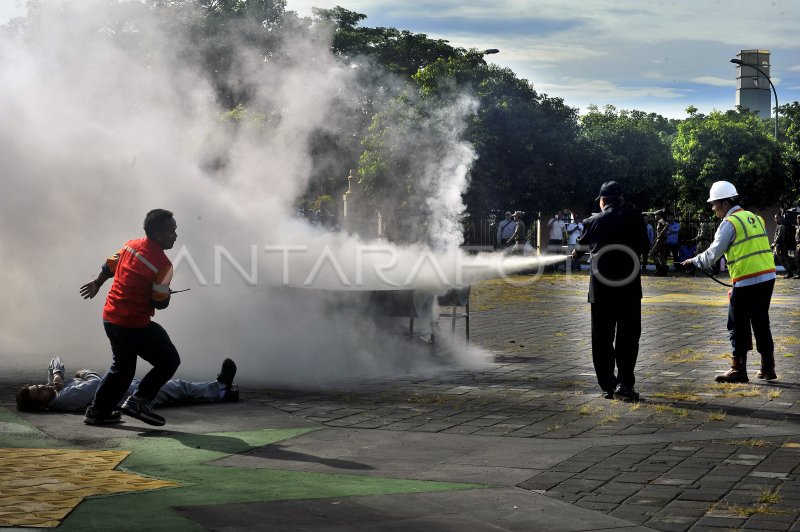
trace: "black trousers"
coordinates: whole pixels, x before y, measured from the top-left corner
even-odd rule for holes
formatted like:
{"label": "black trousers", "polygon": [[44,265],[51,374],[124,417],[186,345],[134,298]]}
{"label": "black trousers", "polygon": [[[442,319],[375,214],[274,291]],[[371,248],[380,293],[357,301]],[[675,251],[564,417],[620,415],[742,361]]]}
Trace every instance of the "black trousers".
{"label": "black trousers", "polygon": [[775,280],[770,280],[752,285],[732,288],[729,301],[727,326],[732,347],[734,357],[744,357],[753,345],[751,330],[755,337],[757,350],[761,355],[769,358],[773,357],[774,347],[768,313]]}
{"label": "black trousers", "polygon": [[153,400],[162,386],[174,375],[180,363],[180,357],[164,328],[154,322],[143,328],[125,328],[104,321],[105,332],[111,343],[113,358],[112,364],[98,386],[92,406],[102,412],[107,412],[113,410],[127,391],[135,375],[138,356],[150,363],[153,367],[144,377],[137,388],[136,395],[149,401]]}
{"label": "black trousers", "polygon": [[[613,390],[617,383],[633,387],[635,383],[634,370],[638,355],[641,332],[641,300],[637,298],[591,304],[592,358],[599,385],[605,391]],[[617,372],[615,377],[615,365]]]}

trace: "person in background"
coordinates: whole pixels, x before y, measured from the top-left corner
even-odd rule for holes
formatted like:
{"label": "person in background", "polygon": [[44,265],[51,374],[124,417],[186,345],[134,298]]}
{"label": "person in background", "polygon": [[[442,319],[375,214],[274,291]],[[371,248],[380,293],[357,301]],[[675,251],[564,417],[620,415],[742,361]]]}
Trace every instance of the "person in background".
{"label": "person in background", "polygon": [[641,262],[641,268],[642,272],[646,272],[647,264],[649,255],[649,251],[652,247],[655,239],[655,234],[653,226],[651,222],[651,217],[647,214],[643,214],[643,220],[647,232],[648,238],[650,245],[647,252],[643,253],[640,258]]}
{"label": "person in background", "polygon": [[774,258],[776,265],[780,265],[784,267],[786,274],[783,278],[790,279],[795,277],[793,261],[789,255],[787,244],[787,231],[783,216],[776,213],[774,217],[776,227],[771,247],[773,251]]}
{"label": "person in background", "polygon": [[[577,241],[581,234],[584,226],[578,219],[575,214],[567,211],[565,211],[565,220],[566,224],[565,229],[567,236],[568,254],[571,258],[572,252],[576,248]],[[570,259],[571,271],[580,271],[580,261]]]}
{"label": "person in background", "polygon": [[668,227],[666,242],[668,251],[672,256],[674,268],[678,272],[680,245],[679,233],[680,231],[680,225],[673,213],[670,212],[666,213]]}
{"label": "person in background", "polygon": [[[66,377],[65,367],[60,357],[53,357],[49,363],[47,384],[25,385],[16,395],[16,406],[19,411],[37,411],[82,412],[90,405],[101,381],[101,376],[95,371],[88,369],[77,370],[73,378]],[[153,401],[153,405],[184,402],[225,401],[239,401],[239,389],[233,382],[237,369],[235,363],[227,357],[223,362],[215,381],[207,382],[192,382],[176,379],[170,380],[161,388]],[[128,389],[127,395],[134,393],[140,381],[135,378]]]}
{"label": "person in background", "polygon": [[656,270],[656,276],[667,276],[667,267],[666,263],[667,255],[667,246],[666,241],[668,228],[669,226],[664,216],[665,209],[658,209],[654,214],[656,219],[655,236],[655,240],[650,251],[650,256],[653,260]]}
{"label": "person in background", "polygon": [[768,314],[776,276],[774,260],[764,222],[761,217],[742,208],[739,204],[737,191],[734,185],[726,181],[719,181],[712,184],[708,200],[715,215],[722,221],[709,248],[702,253],[683,262],[684,266],[692,265],[708,270],[724,254],[733,286],[729,293],[727,329],[732,348],[731,368],[714,379],[721,383],[745,383],[749,381],[746,369],[747,354],[753,345],[751,331],[755,336],[757,349],[761,356],[761,368],[757,374],[758,379],[772,380],[776,379],[773,341]]}
{"label": "person in background", "polygon": [[[564,220],[563,212],[559,209],[547,223],[549,239],[548,253],[562,255],[563,251],[562,247],[566,240],[566,224]],[[558,271],[557,264],[550,267],[554,271]]]}
{"label": "person in background", "polygon": [[497,232],[497,236],[498,248],[502,250],[505,248],[511,237],[514,233],[516,226],[514,221],[512,211],[505,211],[505,219],[499,222]]}
{"label": "person in background", "polygon": [[526,239],[526,226],[522,219],[523,212],[519,211],[515,211],[513,215],[514,225],[514,231],[510,237],[506,245],[506,254],[517,254],[522,255],[524,252],[524,246]]}
{"label": "person in background", "polygon": [[85,300],[96,296],[101,286],[109,279],[114,279],[106,299],[102,317],[104,329],[112,348],[112,364],[100,382],[91,405],[87,408],[84,418],[85,424],[96,425],[119,422],[121,413],[115,407],[126,393],[135,375],[137,358],[141,357],[153,366],[140,382],[135,392],[127,398],[120,409],[125,413],[151,425],[162,426],[166,420],[152,410],[151,405],[161,387],[173,376],[180,363],[179,354],[164,328],[150,319],[157,309],[166,309],[170,301],[170,284],[173,274],[173,268],[164,251],[172,248],[177,238],[177,225],[172,212],[162,209],[154,209],[147,213],[143,224],[146,237],[127,241],[118,252],[106,261],[96,279],[80,287],[80,294]]}
{"label": "person in background", "polygon": [[[800,271],[800,215],[796,216],[795,235],[795,256],[796,268],[799,273]],[[800,279],[800,275],[798,275],[797,279]]]}
{"label": "person in background", "polygon": [[634,371],[638,355],[641,332],[641,301],[642,295],[641,274],[638,256],[647,252],[649,241],[641,213],[632,209],[623,208],[623,190],[617,181],[608,181],[602,185],[598,198],[601,212],[584,221],[585,228],[573,253],[573,259],[588,251],[592,254],[588,298],[591,308],[591,328],[592,358],[598,382],[606,398],[615,398],[627,401],[637,401],[640,397],[634,387],[635,381]]}

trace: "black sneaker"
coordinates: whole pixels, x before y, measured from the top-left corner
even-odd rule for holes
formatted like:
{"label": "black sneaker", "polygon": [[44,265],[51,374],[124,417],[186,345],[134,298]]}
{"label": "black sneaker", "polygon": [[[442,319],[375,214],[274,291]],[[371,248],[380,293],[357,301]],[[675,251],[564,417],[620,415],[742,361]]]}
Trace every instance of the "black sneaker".
{"label": "black sneaker", "polygon": [[119,423],[121,420],[121,415],[118,409],[101,415],[97,409],[92,407],[88,407],[85,413],[84,423],[90,425],[103,425]]}
{"label": "black sneaker", "polygon": [[621,384],[618,384],[614,391],[614,398],[620,400],[628,402],[634,402],[639,401],[639,393],[634,390],[633,387]]}
{"label": "black sneaker", "polygon": [[219,373],[215,379],[229,388],[232,386],[233,380],[235,376],[237,368],[235,363],[229,358],[225,358],[222,364],[221,369]]}
{"label": "black sneaker", "polygon": [[166,422],[164,418],[154,412],[148,401],[144,399],[131,395],[126,399],[121,408],[122,412],[129,416],[133,417],[148,424],[156,426],[163,426]]}
{"label": "black sneaker", "polygon": [[602,392],[601,397],[605,399],[613,399],[614,397],[614,391],[613,389],[609,390],[604,389]]}
{"label": "black sneaker", "polygon": [[239,387],[236,385],[232,385],[226,389],[223,396],[223,401],[230,402],[239,402]]}

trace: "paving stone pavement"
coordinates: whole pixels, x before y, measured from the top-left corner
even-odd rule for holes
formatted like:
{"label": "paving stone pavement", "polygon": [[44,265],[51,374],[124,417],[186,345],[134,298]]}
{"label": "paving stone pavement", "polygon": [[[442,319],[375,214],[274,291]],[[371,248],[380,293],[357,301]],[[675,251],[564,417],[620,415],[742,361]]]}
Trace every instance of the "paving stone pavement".
{"label": "paving stone pavement", "polygon": [[[755,378],[758,354],[749,362],[750,384],[717,385],[712,378],[727,369],[726,294],[723,288],[702,277],[644,278],[643,328],[636,386],[643,400],[634,404],[601,398],[591,363],[586,273],[546,275],[534,282],[491,281],[472,287],[471,342],[492,354],[492,362],[475,369],[455,369],[444,362],[437,371],[369,379],[356,379],[323,389],[274,389],[242,387],[242,407],[252,417],[259,408],[280,413],[283,426],[316,426],[321,430],[217,460],[214,465],[280,469],[458,482],[477,482],[492,486],[483,502],[512,497],[549,513],[517,516],[480,510],[458,512],[443,502],[450,497],[467,508],[481,500],[481,490],[436,495],[420,494],[351,500],[347,508],[418,508],[400,521],[351,521],[321,500],[235,506],[243,528],[268,512],[298,525],[294,529],[462,529],[470,522],[480,529],[525,530],[607,529],[685,531],[744,529],[800,531],[800,281],[778,279],[770,315],[775,339],[778,381],[766,382]],[[225,529],[215,505],[178,510],[209,529]],[[5,375],[0,383],[0,401],[9,406],[9,396],[23,376]],[[292,515],[308,515],[307,522],[292,521]],[[464,337],[462,320],[455,336]],[[439,338],[450,334],[444,323]],[[595,515],[596,525],[585,528]]]}
{"label": "paving stone pavement", "polygon": [[706,279],[681,276],[644,279],[643,328],[636,386],[644,400],[634,404],[600,398],[591,362],[585,273],[570,275],[546,275],[533,284],[512,287],[497,280],[472,288],[471,341],[493,352],[495,361],[486,368],[352,382],[327,391],[279,390],[247,391],[246,398],[331,427],[374,430],[530,439],[527,452],[537,453],[537,442],[559,440],[574,454],[520,482],[516,486],[658,530],[754,529],[800,531],[800,337],[800,282],[779,279],[773,299],[771,317],[779,379],[771,382],[757,380],[758,353],[751,353],[749,384],[725,385],[714,383],[713,377],[727,369],[730,354],[726,328],[726,290]]}

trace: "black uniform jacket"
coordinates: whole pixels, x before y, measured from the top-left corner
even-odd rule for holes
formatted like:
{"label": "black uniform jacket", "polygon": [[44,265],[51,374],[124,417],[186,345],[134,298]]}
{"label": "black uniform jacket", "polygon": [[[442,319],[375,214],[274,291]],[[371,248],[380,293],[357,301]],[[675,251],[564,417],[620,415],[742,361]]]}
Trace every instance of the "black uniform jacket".
{"label": "black uniform jacket", "polygon": [[609,204],[603,211],[584,221],[584,230],[577,243],[579,252],[592,252],[592,269],[588,297],[590,303],[605,303],[617,301],[621,299],[641,299],[642,295],[639,257],[649,251],[649,241],[642,214],[637,211]]}

